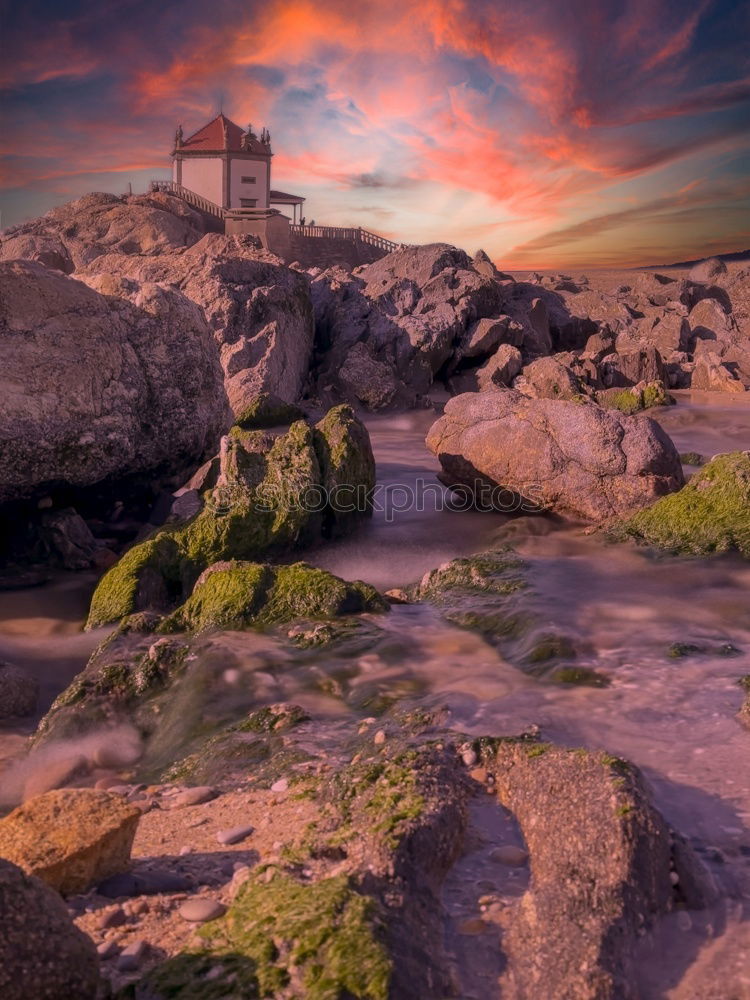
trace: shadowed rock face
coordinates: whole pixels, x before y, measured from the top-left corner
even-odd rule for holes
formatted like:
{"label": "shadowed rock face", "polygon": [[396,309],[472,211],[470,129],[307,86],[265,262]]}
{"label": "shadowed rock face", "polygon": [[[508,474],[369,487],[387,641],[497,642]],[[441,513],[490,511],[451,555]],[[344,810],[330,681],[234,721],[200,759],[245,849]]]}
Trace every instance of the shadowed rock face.
{"label": "shadowed rock face", "polygon": [[[0,377],[0,502],[35,497],[51,486],[80,488],[137,475],[156,479],[183,475],[215,445],[229,421],[216,349],[200,311],[179,292],[152,284],[128,283],[132,303],[108,296],[34,262],[17,261],[0,264],[0,351],[3,361]],[[108,292],[116,279],[101,283],[102,291]]]}
{"label": "shadowed rock face", "polygon": [[[271,393],[288,402],[299,399],[310,365],[313,343],[313,320],[307,277],[283,266],[281,260],[268,252],[257,248],[253,238],[208,234],[184,252],[163,254],[152,258],[103,256],[95,260],[82,279],[93,284],[112,272],[142,281],[166,283],[179,289],[187,298],[200,307],[219,348],[226,392],[234,413],[239,415],[258,393]],[[121,283],[118,294],[129,297],[127,285]]]}
{"label": "shadowed rock face", "polygon": [[447,403],[444,416],[431,427],[425,442],[443,465],[443,481],[450,485],[486,482],[500,486],[526,501],[521,508],[526,512],[543,509],[552,510],[597,522],[621,512],[638,510],[663,495],[680,488],[684,480],[678,453],[669,438],[655,422],[643,417],[634,418],[599,408],[596,404],[548,399],[529,400],[514,390],[457,396]]}
{"label": "shadowed rock face", "polygon": [[88,936],[75,927],[64,903],[58,894],[36,878],[27,876],[19,867],[0,858],[0,994],[7,1000],[25,1000],[30,997],[61,1000],[96,996],[99,982],[99,963],[94,944]]}

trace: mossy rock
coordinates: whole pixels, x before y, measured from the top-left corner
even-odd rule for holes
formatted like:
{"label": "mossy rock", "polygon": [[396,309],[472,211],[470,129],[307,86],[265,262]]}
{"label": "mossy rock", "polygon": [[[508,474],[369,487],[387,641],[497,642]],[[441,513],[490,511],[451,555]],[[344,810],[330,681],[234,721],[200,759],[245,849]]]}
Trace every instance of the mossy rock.
{"label": "mossy rock", "polygon": [[243,886],[223,919],[205,926],[199,934],[208,941],[205,949],[195,954],[179,955],[153,970],[147,977],[148,988],[161,998],[181,997],[190,1000],[228,996],[273,998],[282,995],[303,996],[309,1000],[388,1000],[393,966],[385,946],[383,921],[377,901],[359,892],[345,874],[306,884],[270,867],[254,873]]}
{"label": "mossy rock", "polygon": [[[369,500],[374,484],[374,463],[367,430],[348,407],[334,407],[314,429],[300,420],[274,440],[260,431],[237,431],[223,439],[218,484],[204,495],[204,508],[188,523],[168,526],[133,548],[103,576],[93,596],[87,623],[89,629],[117,621],[130,614],[148,609],[165,611],[187,597],[201,573],[215,563],[232,559],[254,561],[308,547],[324,534],[342,534],[370,512]],[[344,488],[357,495],[356,508],[352,513],[339,508]]]}
{"label": "mossy rock", "polygon": [[384,612],[390,609],[388,603],[373,587],[360,581],[349,583],[323,570],[301,563],[278,566],[232,561],[209,568],[198,581],[189,599],[162,623],[160,630],[199,632],[216,628],[234,629],[275,625],[303,618],[327,618],[363,612]]}
{"label": "mossy rock", "polygon": [[679,492],[670,494],[611,529],[612,536],[618,539],[632,538],[641,543],[678,554],[706,555],[738,550],[745,558],[750,558],[750,452],[734,452],[713,457]]}
{"label": "mossy rock", "polygon": [[601,390],[596,393],[596,401],[606,409],[616,409],[628,416],[656,406],[662,406],[674,403],[674,399],[669,394],[660,380],[625,388],[616,388]]}
{"label": "mossy rock", "polygon": [[260,429],[283,426],[287,426],[296,421],[304,418],[304,412],[296,405],[289,403],[270,393],[261,393],[252,400],[235,418],[235,424],[244,430]]}
{"label": "mossy rock", "polygon": [[610,679],[604,675],[590,668],[578,666],[563,666],[556,669],[551,673],[550,678],[554,683],[576,686],[602,688],[610,685]]}
{"label": "mossy rock", "polygon": [[690,452],[680,453],[679,457],[682,464],[699,467],[705,464],[705,458],[699,453],[691,450]]}
{"label": "mossy rock", "polygon": [[331,409],[315,426],[315,447],[322,476],[322,483],[328,502],[324,517],[324,532],[329,537],[339,537],[363,519],[372,516],[372,495],[376,482],[375,463],[368,432],[349,405],[343,404]]}

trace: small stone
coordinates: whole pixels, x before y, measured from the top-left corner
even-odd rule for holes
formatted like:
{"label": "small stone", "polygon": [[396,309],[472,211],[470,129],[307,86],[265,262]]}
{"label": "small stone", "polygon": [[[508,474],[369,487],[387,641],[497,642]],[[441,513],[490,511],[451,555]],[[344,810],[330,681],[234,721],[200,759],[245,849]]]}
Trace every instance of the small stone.
{"label": "small stone", "polygon": [[464,765],[472,769],[478,760],[476,752],[470,748],[463,751],[461,757]]}
{"label": "small stone", "polygon": [[250,825],[246,825],[218,831],[216,835],[216,839],[219,844],[226,845],[233,845],[244,840],[253,833],[254,827]]}
{"label": "small stone", "polygon": [[481,767],[477,767],[472,769],[469,773],[470,777],[474,780],[484,785],[487,780],[487,773],[486,768]]}
{"label": "small stone", "polygon": [[271,785],[271,791],[276,793],[281,792],[287,791],[288,787],[288,780],[285,778],[283,778],[278,780]]}
{"label": "small stone", "polygon": [[225,906],[216,900],[208,898],[197,898],[186,901],[179,909],[179,915],[186,921],[198,923],[204,923],[216,919],[221,916],[226,912]]}
{"label": "small stone", "polygon": [[183,845],[179,851],[179,856],[183,856],[191,854],[193,852],[193,848],[188,845]]}
{"label": "small stone", "polygon": [[117,953],[118,947],[116,941],[113,939],[101,942],[97,947],[97,952],[100,959],[105,960],[112,958]]}
{"label": "small stone", "polygon": [[124,909],[120,906],[109,908],[102,913],[97,923],[97,927],[101,930],[103,930],[120,926],[126,921],[126,915]]}
{"label": "small stone", "polygon": [[386,734],[384,730],[379,730],[374,737],[374,745],[383,745],[386,741]]}
{"label": "small stone", "polygon": [[215,798],[217,794],[214,788],[207,786],[196,786],[187,789],[174,795],[169,802],[169,808],[174,809],[183,808],[202,804]]}
{"label": "small stone", "polygon": [[670,871],[670,880],[672,885],[675,886],[680,882],[679,874],[675,871]]}
{"label": "small stone", "polygon": [[513,867],[522,867],[528,862],[528,855],[526,851],[513,845],[504,845],[496,848],[489,852],[489,858],[494,862],[507,865]]}
{"label": "small stone", "polygon": [[139,939],[130,943],[121,953],[117,962],[117,967],[119,971],[127,972],[136,971],[139,967],[146,953],[148,945],[144,940]]}

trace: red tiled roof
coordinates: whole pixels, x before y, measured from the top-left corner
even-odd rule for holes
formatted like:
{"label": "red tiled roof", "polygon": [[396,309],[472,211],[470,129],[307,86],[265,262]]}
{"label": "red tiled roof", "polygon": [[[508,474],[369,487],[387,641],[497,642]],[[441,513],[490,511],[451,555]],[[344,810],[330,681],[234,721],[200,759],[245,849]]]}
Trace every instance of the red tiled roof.
{"label": "red tiled roof", "polygon": [[[182,142],[180,150],[190,152],[216,152],[228,149],[235,152],[241,152],[246,151],[265,154],[270,153],[270,147],[262,143],[257,139],[251,140],[247,149],[243,148],[242,141],[245,131],[221,113],[217,117]],[[225,130],[226,129],[227,141],[225,146]]]}

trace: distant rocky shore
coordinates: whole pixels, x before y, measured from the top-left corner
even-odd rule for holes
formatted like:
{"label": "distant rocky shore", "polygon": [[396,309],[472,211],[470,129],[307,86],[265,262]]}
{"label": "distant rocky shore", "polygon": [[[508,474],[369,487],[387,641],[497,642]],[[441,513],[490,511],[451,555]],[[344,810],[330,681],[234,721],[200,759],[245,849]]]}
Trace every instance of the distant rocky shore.
{"label": "distant rocky shore", "polygon": [[[536,731],[478,737],[461,732],[440,707],[362,690],[353,680],[375,648],[396,663],[409,645],[381,627],[393,605],[427,604],[438,617],[480,634],[532,678],[551,668],[560,684],[606,684],[595,671],[563,665],[565,637],[542,628],[520,558],[506,545],[437,567],[420,581],[388,594],[299,560],[368,523],[377,476],[366,415],[418,408],[436,413],[425,446],[440,460],[442,483],[477,507],[572,520],[610,542],[696,557],[731,551],[750,559],[750,450],[716,456],[682,455],[649,410],[673,404],[673,389],[744,394],[750,387],[750,271],[708,259],[686,273],[649,271],[587,276],[503,274],[481,250],[474,257],[445,244],[403,248],[357,269],[288,266],[248,238],[205,233],[199,215],[174,197],[92,194],[0,236],[0,587],[36,586],[60,570],[97,573],[86,626],[102,638],[85,668],[44,712],[23,763],[0,776],[0,995],[5,999],[257,997],[378,1000],[462,996],[462,974],[449,947],[451,935],[488,935],[494,942],[486,995],[527,1000],[633,1000],[637,942],[665,916],[711,905],[718,890],[695,850],[661,815],[638,768],[602,751],[556,747]],[[473,911],[447,906],[444,888],[471,841],[472,816],[493,812],[483,864],[523,876],[516,902],[488,890]],[[269,697],[269,676],[300,670],[359,714],[336,720]],[[39,704],[38,683],[16,664],[0,662],[0,720],[34,716]],[[235,652],[214,638],[227,631],[268,636],[267,660],[248,682]],[[323,682],[315,670],[320,657],[338,664]]]}

